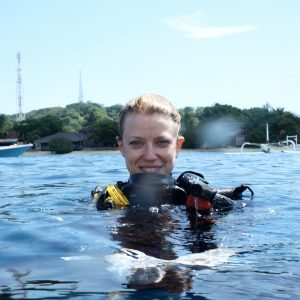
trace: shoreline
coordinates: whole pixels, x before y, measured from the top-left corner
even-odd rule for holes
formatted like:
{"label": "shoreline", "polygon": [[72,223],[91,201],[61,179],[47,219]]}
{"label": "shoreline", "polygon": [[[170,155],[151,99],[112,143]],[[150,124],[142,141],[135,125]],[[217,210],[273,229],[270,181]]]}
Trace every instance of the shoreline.
{"label": "shoreline", "polygon": [[[257,152],[261,152],[263,151],[259,148],[245,148],[242,152],[240,147],[220,147],[222,148],[202,149],[204,148],[192,149],[186,149],[184,148],[179,151],[190,152],[204,152],[231,153],[242,153]],[[116,147],[103,147],[99,148],[85,148],[81,150],[77,151],[73,151],[69,153],[75,154],[88,153],[119,153],[119,149]],[[38,150],[30,149],[23,154],[23,156],[44,155],[58,155],[56,154],[55,154],[50,151],[42,151]],[[292,152],[299,152],[300,150],[300,145],[299,143],[296,147],[296,151],[293,151],[293,149],[288,147],[271,147],[271,153],[274,152],[283,152],[287,151]]]}

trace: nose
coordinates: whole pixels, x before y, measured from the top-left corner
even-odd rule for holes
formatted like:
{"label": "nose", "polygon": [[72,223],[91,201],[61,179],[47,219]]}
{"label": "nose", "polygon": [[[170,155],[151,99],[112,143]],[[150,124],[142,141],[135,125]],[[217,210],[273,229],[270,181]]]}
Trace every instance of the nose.
{"label": "nose", "polygon": [[144,154],[144,158],[147,160],[154,160],[156,159],[156,155],[155,148],[152,144],[147,144],[145,148]]}

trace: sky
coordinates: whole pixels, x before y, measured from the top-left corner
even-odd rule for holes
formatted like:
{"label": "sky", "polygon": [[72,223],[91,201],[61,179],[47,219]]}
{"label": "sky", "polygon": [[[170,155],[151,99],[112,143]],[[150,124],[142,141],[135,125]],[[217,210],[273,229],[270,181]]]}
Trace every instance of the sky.
{"label": "sky", "polygon": [[240,108],[262,107],[267,104],[274,108],[283,108],[287,111],[300,115],[300,7],[300,1],[294,0],[112,0],[0,0],[0,114],[12,115],[18,112],[17,99],[17,52],[21,54],[22,98],[22,111],[26,113],[33,110],[50,107],[62,107],[79,101],[79,76],[81,70],[83,101],[89,101],[108,106],[116,104],[124,104],[132,98],[149,92],[159,94],[167,98],[178,108],[211,106],[216,103],[231,105]]}

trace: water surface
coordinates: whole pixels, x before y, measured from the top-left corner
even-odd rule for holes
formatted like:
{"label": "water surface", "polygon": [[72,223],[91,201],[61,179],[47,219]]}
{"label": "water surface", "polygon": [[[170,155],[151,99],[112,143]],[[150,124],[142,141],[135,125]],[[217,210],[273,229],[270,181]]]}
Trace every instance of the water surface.
{"label": "water surface", "polygon": [[[90,197],[90,191],[98,184],[106,184],[127,179],[128,174],[121,156],[117,152],[75,153],[64,155],[26,155],[22,157],[0,159],[0,180],[1,195],[0,206],[0,299],[192,299],[297,299],[300,294],[299,282],[300,268],[299,198],[300,190],[300,153],[294,153],[209,153],[193,151],[184,151],[180,154],[173,176],[178,176],[182,171],[191,170],[202,172],[213,187],[235,186],[242,183],[250,185],[255,192],[254,200],[245,197],[231,212],[217,217],[218,222],[193,229],[182,206],[152,214],[131,215],[123,211],[96,211]],[[170,271],[171,277],[160,286],[150,286],[140,289],[126,281],[126,276],[110,270],[104,256],[116,253],[124,246],[140,250],[147,254],[170,260],[180,256],[215,248],[235,251],[228,262],[212,268],[175,268]],[[65,260],[76,256],[79,260]]]}

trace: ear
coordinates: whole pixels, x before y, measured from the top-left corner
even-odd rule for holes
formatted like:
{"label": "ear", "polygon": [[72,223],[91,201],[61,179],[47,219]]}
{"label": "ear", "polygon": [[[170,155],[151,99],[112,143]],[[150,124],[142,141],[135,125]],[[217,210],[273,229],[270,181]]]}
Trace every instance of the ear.
{"label": "ear", "polygon": [[116,138],[116,141],[118,145],[119,150],[121,153],[124,158],[124,147],[122,141],[122,140],[118,135]]}
{"label": "ear", "polygon": [[176,149],[177,155],[180,150],[182,146],[185,141],[185,140],[184,136],[178,136],[176,145]]}

